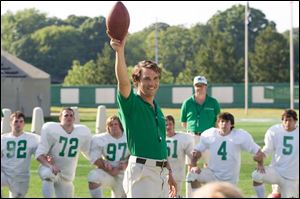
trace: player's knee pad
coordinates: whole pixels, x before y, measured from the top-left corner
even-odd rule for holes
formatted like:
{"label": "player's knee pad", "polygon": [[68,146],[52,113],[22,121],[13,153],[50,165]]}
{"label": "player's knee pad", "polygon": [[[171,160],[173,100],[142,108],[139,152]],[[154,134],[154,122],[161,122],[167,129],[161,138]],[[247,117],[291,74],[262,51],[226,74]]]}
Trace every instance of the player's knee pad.
{"label": "player's knee pad", "polygon": [[189,183],[194,181],[198,179],[198,175],[196,173],[192,172],[188,172],[186,176],[186,182],[188,182]]}
{"label": "player's knee pad", "polygon": [[93,171],[92,169],[89,173],[88,178],[88,182],[100,183],[99,182],[99,178],[97,172],[97,171],[95,168]]}
{"label": "player's knee pad", "polygon": [[50,181],[54,181],[55,179],[55,175],[54,175],[49,167],[41,166],[40,165],[39,172],[40,178],[43,180]]}
{"label": "player's knee pad", "polygon": [[256,170],[252,172],[252,180],[259,183],[263,183],[263,174]]}
{"label": "player's knee pad", "polygon": [[1,171],[1,187],[4,186],[8,186],[8,180],[6,175]]}

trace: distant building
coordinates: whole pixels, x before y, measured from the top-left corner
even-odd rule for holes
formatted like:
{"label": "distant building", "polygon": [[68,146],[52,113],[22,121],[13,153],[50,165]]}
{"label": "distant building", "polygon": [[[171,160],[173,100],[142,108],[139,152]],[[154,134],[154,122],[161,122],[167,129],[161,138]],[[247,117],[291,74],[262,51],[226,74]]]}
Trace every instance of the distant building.
{"label": "distant building", "polygon": [[32,112],[34,107],[41,107],[43,110],[44,116],[50,116],[51,97],[50,96],[50,75],[26,62],[6,52],[1,49],[1,108],[8,108],[12,110],[12,112],[18,110],[22,111],[26,116],[32,116]]}

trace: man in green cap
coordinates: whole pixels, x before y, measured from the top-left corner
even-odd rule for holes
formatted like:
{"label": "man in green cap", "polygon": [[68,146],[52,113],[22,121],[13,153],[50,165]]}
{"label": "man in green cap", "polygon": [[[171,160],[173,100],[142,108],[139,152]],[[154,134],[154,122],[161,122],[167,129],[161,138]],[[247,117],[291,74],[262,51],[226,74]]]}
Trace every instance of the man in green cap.
{"label": "man in green cap", "polygon": [[[188,133],[190,133],[194,138],[194,143],[195,145],[199,143],[201,134],[204,131],[210,128],[215,126],[215,121],[216,123],[217,116],[220,112],[220,106],[217,100],[211,96],[207,95],[207,79],[203,76],[196,76],[194,79],[193,84],[195,92],[193,95],[183,102],[181,109],[181,117],[182,127],[186,129]],[[187,197],[191,197],[191,187],[187,182],[186,187]],[[202,153],[205,163],[206,167],[209,157],[206,151],[203,155]]]}

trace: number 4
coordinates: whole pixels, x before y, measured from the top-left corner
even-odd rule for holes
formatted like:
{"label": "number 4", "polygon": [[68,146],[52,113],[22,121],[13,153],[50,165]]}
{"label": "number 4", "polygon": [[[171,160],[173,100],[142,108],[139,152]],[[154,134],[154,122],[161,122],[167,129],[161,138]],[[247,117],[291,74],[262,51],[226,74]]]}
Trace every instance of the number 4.
{"label": "number 4", "polygon": [[219,149],[218,150],[217,154],[220,155],[222,160],[227,160],[227,156],[226,145],[226,141],[223,141]]}

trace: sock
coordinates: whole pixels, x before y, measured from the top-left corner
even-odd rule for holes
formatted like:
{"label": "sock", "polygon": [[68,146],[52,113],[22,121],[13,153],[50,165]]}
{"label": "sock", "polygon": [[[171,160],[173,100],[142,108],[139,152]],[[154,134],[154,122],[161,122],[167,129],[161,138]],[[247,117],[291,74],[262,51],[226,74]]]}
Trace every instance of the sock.
{"label": "sock", "polygon": [[95,189],[91,189],[89,190],[92,197],[93,198],[102,198],[102,192],[100,188],[101,187],[99,187]]}
{"label": "sock", "polygon": [[280,193],[280,189],[278,184],[272,184],[272,193]]}
{"label": "sock", "polygon": [[265,189],[263,183],[262,185],[256,186],[254,186],[254,188],[256,192],[258,198],[264,198],[265,193]]}
{"label": "sock", "polygon": [[42,190],[44,198],[52,198],[54,190],[54,182],[52,181],[48,181],[44,180],[42,184]]}

